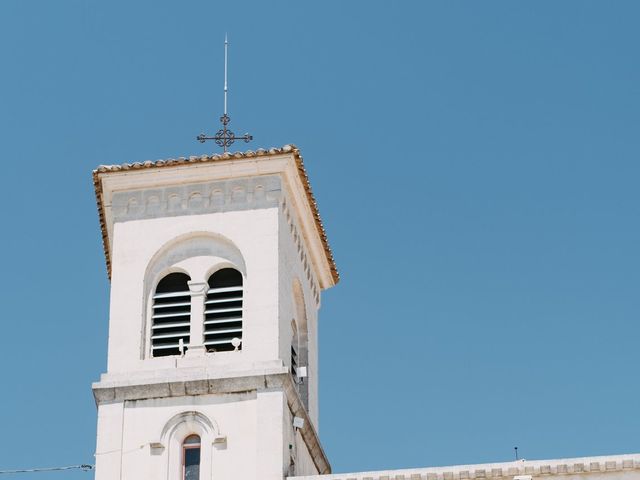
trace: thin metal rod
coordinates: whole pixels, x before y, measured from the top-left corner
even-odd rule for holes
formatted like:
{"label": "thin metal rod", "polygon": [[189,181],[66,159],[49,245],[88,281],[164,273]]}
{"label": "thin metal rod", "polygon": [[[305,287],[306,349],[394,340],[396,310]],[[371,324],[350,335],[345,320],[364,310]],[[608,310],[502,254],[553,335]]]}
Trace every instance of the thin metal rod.
{"label": "thin metal rod", "polygon": [[222,128],[218,130],[214,136],[208,136],[202,133],[195,138],[200,142],[203,143],[208,140],[214,140],[216,144],[223,148],[223,152],[227,152],[228,147],[232,145],[236,141],[243,140],[246,144],[253,140],[253,136],[247,133],[242,136],[236,136],[228,127],[231,118],[227,115],[228,109],[228,37],[225,32],[224,53],[224,110],[223,115],[219,118],[222,124]]}
{"label": "thin metal rod", "polygon": [[80,469],[84,471],[89,471],[94,469],[94,465],[86,464],[81,464],[83,465],[78,465],[58,467],[32,468],[27,469],[7,470],[0,470],[0,474],[6,474],[29,473],[44,472],[59,471],[76,469]]}
{"label": "thin metal rod", "polygon": [[228,42],[227,35],[225,32],[224,55],[224,115],[227,115],[227,95],[228,89],[227,76],[228,54]]}

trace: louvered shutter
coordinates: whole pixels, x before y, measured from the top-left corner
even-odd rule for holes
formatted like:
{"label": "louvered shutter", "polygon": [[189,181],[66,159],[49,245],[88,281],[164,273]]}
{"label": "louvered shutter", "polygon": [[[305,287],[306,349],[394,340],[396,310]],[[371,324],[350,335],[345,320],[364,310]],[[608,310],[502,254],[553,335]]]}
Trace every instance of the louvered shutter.
{"label": "louvered shutter", "polygon": [[170,273],[159,282],[153,297],[153,305],[151,341],[152,356],[157,357],[181,354],[181,342],[185,352],[188,347],[190,336],[191,295],[188,286],[189,276],[182,273]]}
{"label": "louvered shutter", "polygon": [[[209,287],[205,303],[205,318],[204,323],[205,345],[208,351],[230,351],[235,349],[231,342],[235,338],[242,340],[243,279],[241,273],[231,268],[226,268],[215,272],[208,280]],[[242,348],[241,343],[238,349]]]}

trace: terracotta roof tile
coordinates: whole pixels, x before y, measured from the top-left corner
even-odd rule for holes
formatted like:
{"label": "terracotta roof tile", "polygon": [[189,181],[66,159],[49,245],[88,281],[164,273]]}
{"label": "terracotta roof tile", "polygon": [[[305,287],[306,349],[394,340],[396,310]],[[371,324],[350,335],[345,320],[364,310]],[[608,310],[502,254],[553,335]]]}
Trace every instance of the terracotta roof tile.
{"label": "terracotta roof tile", "polygon": [[316,228],[321,240],[331,270],[332,278],[336,284],[339,280],[339,275],[319,212],[318,208],[303,161],[298,148],[293,145],[286,145],[281,148],[271,148],[267,150],[260,148],[255,151],[249,150],[242,152],[228,152],[220,154],[184,157],[173,159],[127,163],[116,165],[101,165],[93,171],[93,180],[96,196],[99,217],[102,233],[102,238],[109,278],[111,277],[111,264],[107,229],[103,207],[102,194],[101,174],[131,170],[151,168],[159,168],[198,163],[209,163],[237,158],[247,158],[279,155],[289,153],[293,153],[296,161],[298,173],[305,190],[313,215]]}

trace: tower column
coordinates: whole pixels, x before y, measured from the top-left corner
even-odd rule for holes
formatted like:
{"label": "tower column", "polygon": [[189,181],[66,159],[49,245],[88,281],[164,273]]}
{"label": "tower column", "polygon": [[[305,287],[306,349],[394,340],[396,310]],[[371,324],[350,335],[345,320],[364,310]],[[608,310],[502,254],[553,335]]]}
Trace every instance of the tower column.
{"label": "tower column", "polygon": [[197,282],[189,281],[188,284],[191,294],[190,336],[189,347],[185,355],[186,357],[200,356],[204,356],[206,352],[206,348],[204,344],[204,320],[205,302],[208,286],[207,282]]}

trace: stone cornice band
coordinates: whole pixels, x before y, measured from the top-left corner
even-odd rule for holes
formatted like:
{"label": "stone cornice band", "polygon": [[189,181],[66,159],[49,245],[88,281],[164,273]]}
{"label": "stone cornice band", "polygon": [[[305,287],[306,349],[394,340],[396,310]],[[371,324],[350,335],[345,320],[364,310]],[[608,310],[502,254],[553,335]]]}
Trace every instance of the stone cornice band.
{"label": "stone cornice band", "polygon": [[110,173],[151,168],[173,167],[194,164],[208,163],[258,157],[272,156],[292,153],[295,159],[298,173],[301,182],[304,187],[308,202],[311,208],[317,232],[320,238],[331,272],[334,283],[338,283],[339,275],[319,212],[317,203],[313,194],[306,170],[298,148],[292,145],[286,145],[282,148],[260,149],[253,151],[217,154],[209,156],[205,155],[174,159],[128,163],[117,165],[102,165],[93,171],[93,180],[102,235],[102,239],[108,275],[111,278],[111,263],[108,233],[105,216],[101,177]]}
{"label": "stone cornice band", "polygon": [[224,378],[197,378],[181,380],[177,378],[168,381],[154,382],[142,382],[129,384],[121,382],[98,382],[93,384],[93,393],[97,406],[103,403],[133,400],[142,400],[155,398],[182,397],[186,395],[199,395],[241,393],[254,391],[258,392],[271,389],[282,389],[287,399],[288,406],[292,414],[305,420],[300,432],[316,467],[321,474],[329,474],[332,469],[320,442],[319,437],[306,411],[290,374],[286,373],[272,373],[261,375],[240,376]]}
{"label": "stone cornice band", "polygon": [[[588,457],[551,460],[540,460],[530,461],[524,460],[494,464],[465,465],[448,467],[438,467],[370,472],[364,472],[311,476],[288,477],[288,480],[464,480],[487,479],[511,479],[519,475],[531,475],[534,480],[538,478],[561,476],[583,476],[587,478],[596,474],[601,479],[603,474],[610,473],[620,475],[620,472],[633,472],[640,471],[640,454]],[[626,478],[640,478],[640,472],[637,477],[623,477]],[[619,478],[615,475],[611,478]]]}

